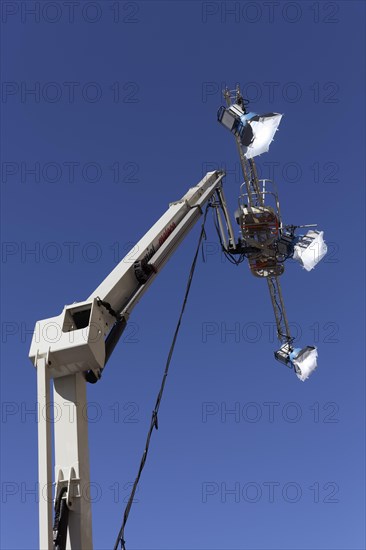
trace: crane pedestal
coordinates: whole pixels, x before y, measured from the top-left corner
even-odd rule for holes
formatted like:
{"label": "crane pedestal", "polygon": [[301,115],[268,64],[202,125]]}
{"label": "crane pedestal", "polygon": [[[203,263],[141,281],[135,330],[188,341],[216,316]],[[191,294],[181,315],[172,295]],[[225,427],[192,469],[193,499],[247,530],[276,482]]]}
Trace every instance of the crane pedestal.
{"label": "crane pedestal", "polygon": [[65,532],[67,550],[93,549],[91,518],[87,407],[86,392],[86,382],[82,372],[53,379],[53,404],[51,398],[50,379],[45,358],[40,358],[36,361],[39,408],[38,433],[40,498],[39,508],[40,550],[54,550],[54,544],[52,537],[53,512],[52,453],[52,426],[53,424],[55,456],[55,502],[62,491],[68,511],[67,524],[64,523],[64,518],[60,518],[59,529]]}

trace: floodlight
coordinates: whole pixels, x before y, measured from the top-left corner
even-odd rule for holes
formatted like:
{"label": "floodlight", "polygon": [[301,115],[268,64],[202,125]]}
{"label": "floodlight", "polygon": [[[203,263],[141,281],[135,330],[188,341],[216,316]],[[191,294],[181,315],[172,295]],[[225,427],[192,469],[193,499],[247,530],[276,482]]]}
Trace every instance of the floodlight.
{"label": "floodlight", "polygon": [[218,120],[224,126],[231,132],[236,136],[240,137],[242,130],[241,118],[245,113],[239,104],[234,104],[226,108],[223,106],[220,107],[217,114]]}
{"label": "floodlight", "polygon": [[316,368],[317,366],[317,356],[318,358],[317,348],[310,346],[306,346],[304,349],[296,348],[290,353],[290,359],[294,366],[297,377],[302,381],[305,381]]}
{"label": "floodlight", "polygon": [[225,107],[221,106],[218,112],[218,118],[219,122],[225,126],[228,130],[234,133],[238,125],[238,120],[240,120],[240,117],[236,116],[236,114],[229,109],[225,109]]}
{"label": "floodlight", "polygon": [[312,270],[325,255],[327,252],[327,246],[323,238],[324,232],[320,231],[310,230],[307,234],[299,239],[294,248],[293,258],[296,260],[308,271]]}
{"label": "floodlight", "polygon": [[261,115],[251,112],[246,114],[238,104],[234,104],[227,108],[221,106],[218,112],[218,121],[222,124],[238,137],[244,149],[244,155],[248,160],[269,150],[269,146],[273,139],[274,135],[277,130],[283,114],[273,113],[269,113]]}
{"label": "floodlight", "polygon": [[317,356],[318,358],[317,348],[311,346],[307,346],[303,348],[292,348],[290,343],[285,343],[279,350],[275,352],[275,358],[290,368],[293,367],[297,376],[301,381],[305,381],[316,368],[317,366]]}
{"label": "floodlight", "polygon": [[254,113],[249,113],[241,116],[241,122],[243,125],[243,129],[241,137],[242,145],[248,149],[245,152],[245,157],[249,159],[268,151],[271,142],[272,142],[281,120],[283,114],[274,113],[270,113],[262,115],[258,115]]}

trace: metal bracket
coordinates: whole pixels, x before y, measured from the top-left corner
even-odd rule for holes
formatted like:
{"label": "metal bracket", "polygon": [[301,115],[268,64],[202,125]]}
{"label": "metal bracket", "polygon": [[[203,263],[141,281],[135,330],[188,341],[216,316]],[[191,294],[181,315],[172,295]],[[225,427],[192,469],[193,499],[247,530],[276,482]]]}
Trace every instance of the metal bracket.
{"label": "metal bracket", "polygon": [[55,502],[59,495],[62,488],[67,487],[66,500],[67,507],[71,510],[75,510],[74,502],[75,498],[80,498],[80,479],[76,475],[75,469],[71,466],[69,474],[68,479],[65,479],[63,471],[60,469],[58,473],[55,492]]}

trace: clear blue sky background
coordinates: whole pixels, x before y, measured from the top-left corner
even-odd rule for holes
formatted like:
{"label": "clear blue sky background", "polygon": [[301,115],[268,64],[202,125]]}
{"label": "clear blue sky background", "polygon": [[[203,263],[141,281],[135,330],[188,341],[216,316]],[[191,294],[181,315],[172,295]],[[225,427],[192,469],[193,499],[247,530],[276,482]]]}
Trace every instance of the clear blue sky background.
{"label": "clear blue sky background", "polygon": [[[278,343],[271,338],[272,312],[265,282],[251,276],[246,264],[236,268],[221,259],[211,221],[207,225],[206,263],[199,263],[160,414],[160,427],[154,438],[138,496],[126,532],[129,550],[314,549],[365,549],[364,526],[364,148],[364,40],[365,6],[364,2],[113,2],[105,1],[75,4],[74,15],[62,1],[38,3],[39,15],[28,12],[37,2],[2,2],[2,241],[3,292],[2,297],[2,549],[36,549],[38,544],[38,508],[33,491],[37,481],[37,424],[32,410],[36,400],[36,374],[27,357],[35,320],[59,315],[64,305],[85,299],[166,208],[213,167],[227,167],[225,190],[233,212],[241,182],[233,137],[215,122],[223,86],[240,82],[255,111],[285,113],[270,152],[259,160],[260,173],[268,177],[272,169],[279,189],[284,220],[288,223],[318,223],[329,244],[329,256],[309,274],[292,262],[281,280],[289,317],[303,345],[315,343],[319,349],[319,368],[305,384],[272,357]],[[187,238],[133,313],[129,328],[114,354],[100,383],[87,389],[91,403],[90,448],[95,549],[111,549],[118,531],[129,484],[135,476],[199,230],[198,226]],[[39,96],[25,93],[32,87]]]}

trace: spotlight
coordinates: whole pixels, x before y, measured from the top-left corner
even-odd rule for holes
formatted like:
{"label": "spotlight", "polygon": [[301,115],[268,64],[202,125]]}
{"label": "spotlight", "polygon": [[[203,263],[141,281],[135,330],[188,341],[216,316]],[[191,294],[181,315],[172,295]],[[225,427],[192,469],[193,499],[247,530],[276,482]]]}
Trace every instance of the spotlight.
{"label": "spotlight", "polygon": [[307,234],[299,239],[294,248],[293,259],[297,260],[307,271],[311,271],[325,255],[327,252],[327,246],[323,238],[324,233],[321,231],[310,230]]}
{"label": "spotlight", "polygon": [[297,376],[301,381],[305,381],[316,368],[317,366],[317,356],[318,358],[317,348],[311,346],[307,346],[303,348],[292,348],[290,343],[286,342],[279,350],[275,352],[275,358],[290,368],[293,367]]}
{"label": "spotlight", "polygon": [[218,121],[228,129],[235,135],[240,138],[240,142],[243,147],[245,157],[249,159],[268,151],[270,144],[273,140],[274,135],[277,130],[283,114],[273,113],[269,113],[261,115],[252,112],[246,113],[242,110],[241,106],[236,103],[227,108],[221,106],[218,112]]}

